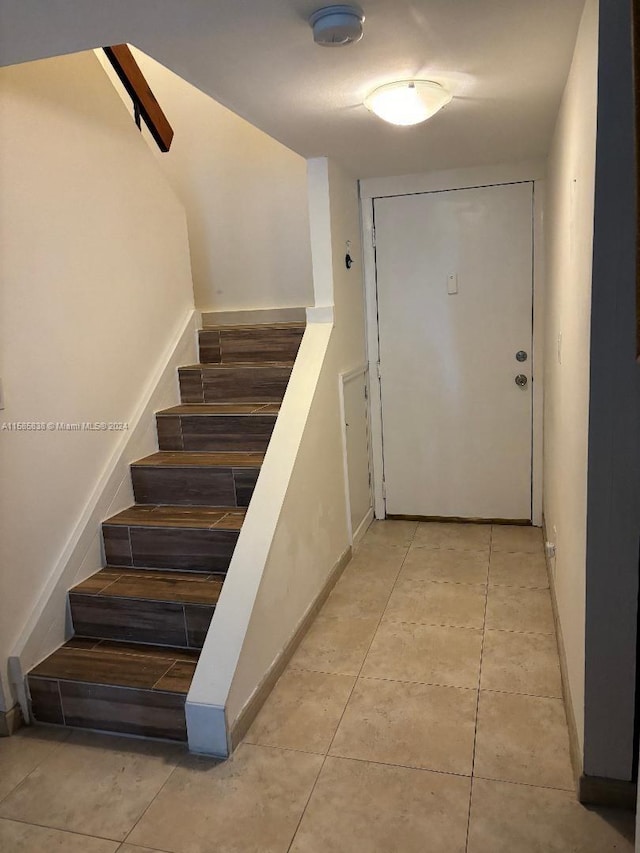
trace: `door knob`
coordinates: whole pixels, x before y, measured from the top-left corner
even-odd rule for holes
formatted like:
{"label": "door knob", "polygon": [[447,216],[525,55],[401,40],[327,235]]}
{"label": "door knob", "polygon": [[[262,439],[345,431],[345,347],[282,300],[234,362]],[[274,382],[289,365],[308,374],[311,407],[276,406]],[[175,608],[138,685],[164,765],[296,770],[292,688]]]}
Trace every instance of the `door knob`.
{"label": "door knob", "polygon": [[517,386],[521,388],[525,388],[526,387],[528,382],[527,378],[524,374],[520,374],[515,377],[515,382]]}

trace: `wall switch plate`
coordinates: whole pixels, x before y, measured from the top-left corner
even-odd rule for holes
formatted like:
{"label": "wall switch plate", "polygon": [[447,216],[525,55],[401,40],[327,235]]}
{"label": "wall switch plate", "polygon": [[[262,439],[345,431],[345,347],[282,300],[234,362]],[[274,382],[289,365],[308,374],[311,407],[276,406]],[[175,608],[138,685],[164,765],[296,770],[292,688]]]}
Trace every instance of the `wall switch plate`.
{"label": "wall switch plate", "polygon": [[458,293],[458,279],[457,274],[452,274],[448,276],[447,283],[447,293],[450,295],[454,295]]}

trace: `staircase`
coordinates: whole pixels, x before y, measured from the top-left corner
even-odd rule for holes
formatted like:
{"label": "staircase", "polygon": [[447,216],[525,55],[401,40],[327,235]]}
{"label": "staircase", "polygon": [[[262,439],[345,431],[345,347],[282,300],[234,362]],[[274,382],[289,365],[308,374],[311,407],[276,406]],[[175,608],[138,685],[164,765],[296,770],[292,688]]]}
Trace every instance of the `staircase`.
{"label": "staircase", "polygon": [[159,451],[130,465],[136,504],[102,523],[106,566],[69,591],[69,606],[75,636],[28,673],[27,681],[33,719],[40,722],[174,740],[186,740],[185,703],[189,687],[261,467],[304,330],[304,323],[204,328],[199,334],[200,363],[179,369],[181,405],[156,413]]}

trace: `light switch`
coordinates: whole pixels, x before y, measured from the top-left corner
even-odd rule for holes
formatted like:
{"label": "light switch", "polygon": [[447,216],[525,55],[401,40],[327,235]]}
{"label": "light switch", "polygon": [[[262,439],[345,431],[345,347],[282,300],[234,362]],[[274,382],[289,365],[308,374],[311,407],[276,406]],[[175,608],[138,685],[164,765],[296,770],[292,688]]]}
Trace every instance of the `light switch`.
{"label": "light switch", "polygon": [[452,274],[448,276],[447,283],[447,293],[450,295],[454,295],[458,293],[458,279],[457,274]]}

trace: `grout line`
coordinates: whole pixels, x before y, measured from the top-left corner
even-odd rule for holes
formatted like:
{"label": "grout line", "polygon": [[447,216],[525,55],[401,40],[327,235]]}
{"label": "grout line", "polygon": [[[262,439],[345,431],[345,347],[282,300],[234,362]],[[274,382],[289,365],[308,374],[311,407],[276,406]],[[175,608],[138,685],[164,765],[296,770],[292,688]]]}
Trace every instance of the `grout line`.
{"label": "grout line", "polygon": [[[409,551],[410,546],[404,546],[406,548],[405,553],[387,597],[385,606],[381,614],[374,632],[357,674],[354,678],[354,682],[329,744],[313,786],[306,801],[286,852],[289,853],[303,819],[320,777],[322,773],[334,741],[354,691],[370,650],[378,631],[388,604]],[[411,540],[412,542],[415,535],[415,529]]]}
{"label": "grout line", "polygon": [[[26,773],[24,777],[11,788],[4,796],[0,797],[0,805],[4,804],[7,799],[22,786],[33,773],[61,747],[65,744],[70,737],[72,732],[71,728],[58,725],[52,723],[51,727],[66,734],[56,742],[51,742],[51,750],[41,757],[31,769]],[[8,820],[13,820],[16,818],[4,818]],[[31,730],[37,727],[30,726]],[[13,737],[17,736],[17,732],[12,736]]]}
{"label": "grout line", "polygon": [[145,816],[157,798],[164,789],[180,764],[184,759],[184,757],[176,763],[164,782],[150,801],[139,817],[134,823],[126,834],[124,839],[120,842],[122,846],[129,841],[127,840]]}
{"label": "grout line", "polygon": [[[159,677],[154,683],[150,689],[155,690],[160,681],[167,676],[170,671],[177,665],[177,660],[174,659],[171,663],[167,670],[161,675]],[[160,691],[163,692],[173,692],[171,691]]]}
{"label": "grout line", "polygon": [[[482,636],[480,655],[480,662],[478,674],[477,694],[473,746],[470,786],[469,791],[469,805],[468,809],[467,822],[465,846],[465,851],[468,851],[470,827],[473,790],[473,780],[475,768],[478,727],[478,718],[481,690],[482,663],[483,659],[486,627],[486,622],[488,603],[488,595],[489,587],[487,586],[485,590],[485,604],[483,621]],[[487,581],[489,576],[492,551],[493,537],[493,525],[491,525],[490,532],[489,555],[489,562],[487,568]]]}
{"label": "grout line", "polygon": [[[459,773],[452,771],[442,770],[414,765],[369,759],[348,755],[327,754],[324,758],[330,758],[345,761],[353,761],[365,764],[371,764],[386,767],[397,767],[410,770],[458,778],[467,779],[471,778],[469,774]],[[321,756],[324,754],[290,747],[283,747],[267,744],[245,742],[250,746],[275,750],[294,752],[308,755]]]}

